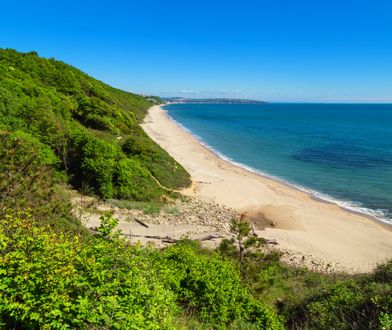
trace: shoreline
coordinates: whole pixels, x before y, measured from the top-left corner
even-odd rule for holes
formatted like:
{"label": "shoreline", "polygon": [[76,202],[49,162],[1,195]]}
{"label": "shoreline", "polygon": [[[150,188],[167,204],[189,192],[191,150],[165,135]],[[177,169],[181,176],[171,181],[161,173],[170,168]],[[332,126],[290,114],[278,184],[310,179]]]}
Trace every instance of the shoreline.
{"label": "shoreline", "polygon": [[256,224],[258,235],[268,239],[276,239],[281,249],[308,258],[328,263],[349,272],[359,273],[371,271],[377,264],[392,257],[392,233],[390,225],[375,217],[347,208],[328,200],[323,199],[288,183],[248,169],[227,159],[210,148],[198,138],[174,120],[159,105],[150,108],[142,126],[148,135],[180,163],[191,174],[192,186],[182,192],[187,195],[236,209],[239,212],[246,212]]}
{"label": "shoreline", "polygon": [[253,168],[247,165],[237,162],[230,158],[222,154],[206,143],[202,138],[195,134],[173,118],[168,113],[161,105],[161,109],[163,110],[166,117],[188,133],[200,143],[201,145],[223,161],[227,162],[248,172],[262,177],[267,180],[271,180],[277,183],[306,194],[313,200],[338,206],[343,210],[348,212],[368,218],[384,226],[392,231],[392,223],[389,219],[378,217],[370,212],[372,210],[365,208],[369,212],[362,211],[360,206],[354,206],[351,208],[343,204],[351,202],[339,201],[332,197],[311,189],[297,185],[288,181]]}

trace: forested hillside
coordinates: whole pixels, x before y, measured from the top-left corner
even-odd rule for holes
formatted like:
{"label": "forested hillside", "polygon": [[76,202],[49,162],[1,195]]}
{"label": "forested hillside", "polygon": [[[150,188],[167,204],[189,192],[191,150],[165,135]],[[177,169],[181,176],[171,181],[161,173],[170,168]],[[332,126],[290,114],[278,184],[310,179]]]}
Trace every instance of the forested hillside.
{"label": "forested hillside", "polygon": [[65,171],[70,182],[77,188],[84,186],[104,198],[128,198],[136,200],[149,200],[158,198],[169,190],[186,186],[190,183],[189,176],[181,166],[147,136],[139,125],[149,107],[158,102],[160,98],[146,97],[122,91],[111,87],[62,62],[51,59],[40,58],[35,52],[21,53],[11,50],[0,50],[0,130],[10,132],[24,143],[31,143],[39,147],[43,162],[59,171]]}

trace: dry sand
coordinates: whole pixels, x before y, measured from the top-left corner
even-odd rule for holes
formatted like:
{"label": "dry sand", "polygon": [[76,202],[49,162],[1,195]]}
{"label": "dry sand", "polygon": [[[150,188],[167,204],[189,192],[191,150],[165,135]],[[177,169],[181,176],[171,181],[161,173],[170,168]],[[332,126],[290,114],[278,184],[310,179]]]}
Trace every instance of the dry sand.
{"label": "dry sand", "polygon": [[151,108],[142,125],[147,134],[174,157],[191,175],[193,183],[192,187],[183,191],[184,194],[206,201],[213,202],[235,209],[239,212],[246,212],[258,225],[258,234],[263,237],[277,240],[280,249],[290,252],[293,259],[309,260],[313,263],[329,264],[333,268],[355,273],[371,271],[377,264],[392,257],[392,232],[390,227],[366,216],[344,210],[337,205],[314,199],[311,195],[284,184],[251,172],[227,162],[199,143],[197,139],[172,120],[159,105]]}

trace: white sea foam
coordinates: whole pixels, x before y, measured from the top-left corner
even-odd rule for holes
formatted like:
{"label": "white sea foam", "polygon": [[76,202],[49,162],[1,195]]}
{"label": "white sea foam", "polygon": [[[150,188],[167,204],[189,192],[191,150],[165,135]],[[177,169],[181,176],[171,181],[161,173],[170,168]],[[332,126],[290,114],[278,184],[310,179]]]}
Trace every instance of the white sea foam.
{"label": "white sea foam", "polygon": [[380,209],[376,210],[367,208],[357,202],[349,201],[339,200],[327,194],[316,191],[281,178],[251,167],[247,165],[238,162],[223,154],[207,143],[199,136],[177,121],[165,110],[166,115],[174,122],[184,130],[196,138],[199,143],[223,160],[248,171],[284,184],[296,189],[304,192],[319,200],[326,202],[335,204],[347,210],[369,216],[390,225],[392,224],[392,219],[388,218],[385,211]]}

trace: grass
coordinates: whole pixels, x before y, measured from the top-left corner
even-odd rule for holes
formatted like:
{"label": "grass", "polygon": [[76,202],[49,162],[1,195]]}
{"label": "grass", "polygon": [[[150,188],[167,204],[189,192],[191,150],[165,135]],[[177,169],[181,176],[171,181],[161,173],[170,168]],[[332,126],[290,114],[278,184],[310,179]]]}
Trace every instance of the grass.
{"label": "grass", "polygon": [[121,209],[134,210],[142,210],[146,214],[154,216],[158,216],[160,212],[163,211],[168,214],[173,215],[177,215],[180,213],[180,209],[176,206],[172,206],[168,205],[163,202],[153,202],[135,201],[127,200],[109,199],[105,201],[113,207],[117,207]]}
{"label": "grass", "polygon": [[176,215],[178,215],[180,212],[179,208],[175,206],[168,206],[163,209],[167,214]]}
{"label": "grass", "polygon": [[162,208],[165,205],[161,202],[151,202],[137,201],[125,200],[109,199],[105,201],[110,204],[113,207],[117,207],[121,209],[134,210],[141,210],[146,214],[154,216],[157,216],[160,212]]}

